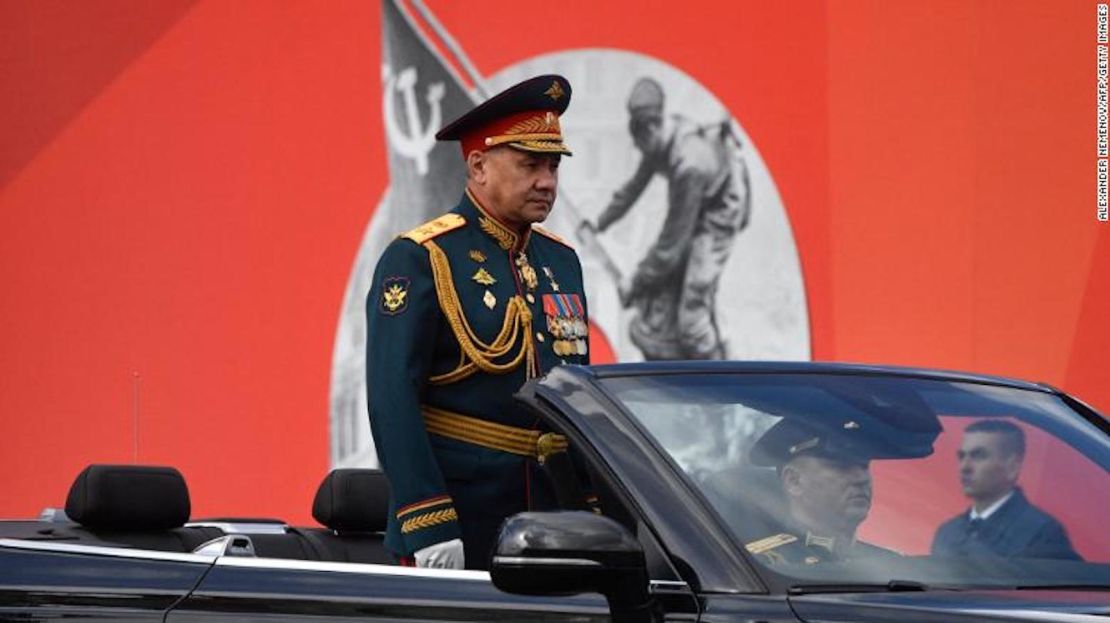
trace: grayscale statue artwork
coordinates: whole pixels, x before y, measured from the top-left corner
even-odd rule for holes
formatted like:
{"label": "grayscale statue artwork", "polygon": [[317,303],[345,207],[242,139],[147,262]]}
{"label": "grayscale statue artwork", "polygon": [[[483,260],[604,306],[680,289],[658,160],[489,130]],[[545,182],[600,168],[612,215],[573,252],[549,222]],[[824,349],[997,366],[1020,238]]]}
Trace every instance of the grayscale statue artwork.
{"label": "grayscale statue artwork", "polygon": [[751,213],[750,178],[741,152],[742,142],[729,117],[700,124],[678,114],[666,114],[665,93],[659,82],[650,77],[640,77],[634,85],[626,103],[629,132],[639,154],[639,163],[633,175],[617,190],[595,223],[585,222],[584,227],[603,233],[627,216],[653,178],[659,175],[667,185],[666,217],[658,237],[634,270],[616,278],[622,306],[634,306],[635,315],[629,324],[630,338],[648,360],[687,359],[728,359],[728,352],[717,322],[716,301],[719,279],[728,259],[736,234],[747,226]]}

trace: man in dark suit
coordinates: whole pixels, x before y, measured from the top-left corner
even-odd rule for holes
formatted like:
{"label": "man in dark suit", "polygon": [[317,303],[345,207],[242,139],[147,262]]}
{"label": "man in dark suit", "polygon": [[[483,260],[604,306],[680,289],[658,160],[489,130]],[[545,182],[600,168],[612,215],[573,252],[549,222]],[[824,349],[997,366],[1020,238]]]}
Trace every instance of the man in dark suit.
{"label": "man in dark suit", "polygon": [[972,502],[972,507],[941,525],[934,536],[931,552],[939,556],[990,556],[1069,559],[1079,559],[1069,540],[1066,530],[1057,520],[1028,501],[1017,483],[1025,453],[1025,438],[1023,430],[1011,422],[998,419],[979,420],[967,427],[958,454],[961,485],[964,493]]}
{"label": "man in dark suit", "polygon": [[385,545],[405,564],[446,568],[484,568],[500,522],[516,512],[553,508],[558,493],[538,465],[554,453],[567,451],[567,439],[548,431],[511,398],[526,380],[541,376],[558,364],[589,364],[587,310],[580,263],[574,250],[558,237],[533,225],[546,219],[555,199],[560,158],[570,154],[562,139],[559,121],[571,98],[571,86],[562,76],[548,75],[527,80],[497,95],[438,132],[437,139],[460,141],[467,169],[467,184],[458,205],[444,215],[397,237],[386,249],[378,262],[367,301],[368,330],[367,373],[370,419],[375,447],[393,491]]}

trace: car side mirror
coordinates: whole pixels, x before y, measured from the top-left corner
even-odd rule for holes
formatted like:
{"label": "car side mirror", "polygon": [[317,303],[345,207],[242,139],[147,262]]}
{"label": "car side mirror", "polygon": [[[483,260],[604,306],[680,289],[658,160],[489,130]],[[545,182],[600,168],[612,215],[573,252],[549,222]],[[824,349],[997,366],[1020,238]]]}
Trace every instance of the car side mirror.
{"label": "car side mirror", "polygon": [[505,592],[527,595],[567,595],[588,592],[602,593],[608,601],[613,621],[643,623],[656,620],[657,609],[648,591],[649,582],[644,553],[638,541],[623,526],[608,518],[586,511],[520,513],[509,518],[502,524],[490,569],[493,584]]}

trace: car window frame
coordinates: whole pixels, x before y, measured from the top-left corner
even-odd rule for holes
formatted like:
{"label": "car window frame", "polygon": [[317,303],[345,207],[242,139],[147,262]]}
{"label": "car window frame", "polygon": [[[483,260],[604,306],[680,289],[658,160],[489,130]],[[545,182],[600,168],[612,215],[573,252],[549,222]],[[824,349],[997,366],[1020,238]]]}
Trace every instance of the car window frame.
{"label": "car window frame", "polygon": [[[585,458],[605,472],[628,510],[648,529],[675,571],[696,592],[763,595],[784,592],[788,585],[768,582],[703,495],[642,425],[600,384],[592,368],[581,366],[560,366],[543,378],[527,383],[517,394],[517,399],[537,413],[580,448]],[[674,516],[676,506],[688,511],[679,522]],[[664,505],[659,500],[666,498],[672,502]]]}

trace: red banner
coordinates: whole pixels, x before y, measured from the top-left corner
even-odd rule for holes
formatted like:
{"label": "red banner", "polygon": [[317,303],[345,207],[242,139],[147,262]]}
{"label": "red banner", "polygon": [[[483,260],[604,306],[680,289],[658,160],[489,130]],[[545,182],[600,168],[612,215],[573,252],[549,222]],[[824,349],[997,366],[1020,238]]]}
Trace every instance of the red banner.
{"label": "red banner", "polygon": [[[683,117],[693,133],[728,127],[749,176],[750,220],[708,264],[720,273],[716,307],[718,345],[732,357],[855,361],[962,369],[1049,382],[1110,410],[1109,233],[1096,211],[1095,4],[1087,2],[720,2],[681,6],[634,2],[572,3],[542,8],[505,1],[413,4],[174,1],[44,2],[0,2],[0,281],[5,291],[0,339],[0,389],[5,487],[0,516],[28,516],[63,503],[71,479],[89,462],[176,464],[190,483],[195,515],[271,515],[306,524],[315,487],[332,464],[366,455],[357,312],[376,243],[458,198],[449,147],[427,146],[427,131],[473,101],[533,71],[562,70],[576,94],[563,128],[577,155],[566,162],[551,227],[565,237],[579,220],[596,220],[636,172],[641,156],[628,133],[626,108],[638,79],[659,83],[668,113]],[[634,322],[667,322],[665,312],[620,312],[603,255],[583,249],[592,316],[615,359],[651,359],[653,350],[632,338]],[[652,252],[669,208],[666,186],[650,182],[598,242],[624,271]]]}

